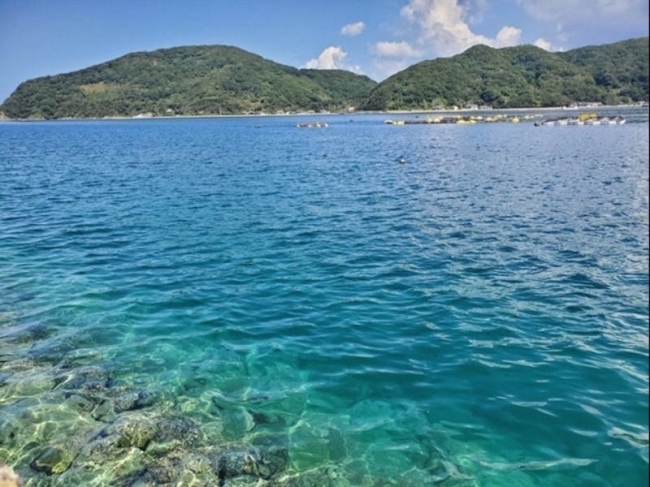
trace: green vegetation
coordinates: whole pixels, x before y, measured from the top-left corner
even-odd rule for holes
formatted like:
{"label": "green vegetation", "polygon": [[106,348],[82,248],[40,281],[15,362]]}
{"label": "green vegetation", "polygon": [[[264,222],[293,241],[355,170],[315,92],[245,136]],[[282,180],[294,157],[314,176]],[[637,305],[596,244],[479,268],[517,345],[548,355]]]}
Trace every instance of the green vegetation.
{"label": "green vegetation", "polygon": [[266,113],[312,111],[338,111],[353,107],[362,110],[425,110],[455,106],[486,105],[496,108],[516,108],[558,106],[582,102],[616,104],[648,101],[649,42],[647,37],[599,46],[591,46],[560,53],[551,53],[530,45],[498,49],[477,45],[456,56],[418,63],[378,84],[367,77],[340,70],[298,69],[276,63],[235,47],[225,46],[205,46],[183,47],[131,54],[102,64],[71,73],[34,79],[22,83],[0,108],[10,118],[93,118],[127,116],[149,113],[156,116]]}
{"label": "green vegetation", "polygon": [[586,70],[593,78],[597,86],[604,88],[608,92],[608,96],[601,101],[614,104],[617,100],[648,101],[649,83],[649,42],[648,37],[601,46],[590,46],[558,54],[568,61]]}
{"label": "green vegetation", "polygon": [[648,100],[648,37],[599,46],[592,46],[561,53],[552,53],[530,45],[496,49],[478,45],[456,56],[418,63],[394,75],[375,87],[361,108],[365,110],[405,110],[474,105],[488,105],[495,108],[515,108],[561,106],[581,102],[600,102],[606,104],[619,104]]}
{"label": "green vegetation", "polygon": [[0,108],[10,118],[73,118],[131,116],[146,113],[159,116],[259,113],[270,113],[294,111],[334,111],[361,104],[376,82],[366,77],[339,70],[318,71],[298,69],[273,62],[238,48],[227,46],[192,46],[130,54],[112,61],[71,73],[34,79],[22,83]]}

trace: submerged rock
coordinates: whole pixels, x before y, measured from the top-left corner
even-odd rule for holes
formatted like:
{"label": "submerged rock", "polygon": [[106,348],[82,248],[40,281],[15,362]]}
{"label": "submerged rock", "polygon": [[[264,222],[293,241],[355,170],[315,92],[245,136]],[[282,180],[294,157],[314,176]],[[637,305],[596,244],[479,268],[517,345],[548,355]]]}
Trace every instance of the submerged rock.
{"label": "submerged rock", "polygon": [[93,399],[82,394],[70,393],[65,395],[66,403],[69,404],[79,411],[88,412],[95,410],[96,404]]}
{"label": "submerged rock", "polygon": [[15,345],[26,344],[44,340],[50,337],[55,332],[55,327],[40,322],[38,323],[32,323],[6,329],[2,333],[1,338],[8,343],[11,343]]}
{"label": "submerged rock", "polygon": [[149,462],[136,472],[122,478],[115,485],[127,487],[143,487],[165,485],[193,485],[218,486],[222,485],[217,477],[212,471],[206,458],[200,454],[181,451],[176,451],[166,456]]}
{"label": "submerged rock", "polygon": [[199,426],[191,419],[184,417],[175,417],[173,418],[167,418],[163,419],[158,422],[156,434],[153,439],[158,442],[167,442],[176,440],[185,447],[194,445],[205,436]]}
{"label": "submerged rock", "polygon": [[30,464],[30,466],[33,470],[46,473],[48,475],[60,474],[69,469],[74,456],[65,450],[55,447],[47,447],[43,450],[42,450]]}
{"label": "submerged rock", "polygon": [[[29,421],[34,425],[52,423],[49,433],[29,446],[34,455],[22,467],[26,473],[31,470],[38,485],[84,485],[91,479],[100,478],[116,486],[211,485],[223,487],[252,486],[282,486],[285,472],[289,464],[288,437],[274,434],[286,429],[286,423],[280,414],[265,411],[263,407],[268,397],[256,396],[245,401],[248,407],[227,403],[218,408],[219,418],[210,415],[208,419],[218,425],[218,433],[208,437],[199,422],[181,414],[170,416],[163,412],[167,405],[162,403],[163,393],[129,385],[119,385],[113,380],[110,367],[102,365],[76,365],[69,361],[52,367],[38,369],[38,374],[31,370],[24,384],[43,379],[45,386],[38,388],[48,395],[47,407],[38,407],[41,403],[34,397],[36,410],[23,404],[17,410],[30,412]],[[1,421],[0,447],[25,447],[25,440],[17,437],[9,417]],[[245,437],[254,444],[218,444],[228,438],[239,440],[254,428],[259,428],[255,435]],[[3,369],[2,381],[14,388],[13,375]]]}
{"label": "submerged rock", "polygon": [[251,476],[264,479],[268,479],[285,470],[289,462],[288,452],[286,448],[278,447],[273,448],[250,448],[242,449],[234,448],[221,451],[211,455],[212,467],[220,479],[224,479],[243,476]]}
{"label": "submerged rock", "polygon": [[113,436],[118,447],[123,448],[135,447],[141,450],[145,450],[147,446],[157,433],[158,428],[154,420],[144,415],[122,415],[115,422],[105,428],[102,432],[102,436]]}
{"label": "submerged rock", "polygon": [[95,392],[103,391],[109,387],[112,377],[108,370],[100,366],[84,366],[64,371],[56,375],[54,379],[57,387],[68,390],[82,390],[90,393]]}
{"label": "submerged rock", "polygon": [[110,423],[116,419],[116,413],[112,402],[108,400],[102,400],[97,405],[92,412],[91,415],[95,420],[100,421],[106,423]]}
{"label": "submerged rock", "polygon": [[[281,481],[273,484],[273,487],[351,487],[351,484],[346,480],[340,477],[334,468],[321,468],[301,473],[283,477]],[[366,484],[364,481],[363,485],[373,485],[377,484]],[[361,485],[363,484],[359,483],[353,485]],[[389,485],[382,483],[378,485]]]}
{"label": "submerged rock", "polygon": [[208,447],[187,451],[179,448],[159,458],[151,459],[138,471],[120,480],[117,485],[135,487],[166,485],[206,485],[223,487],[248,486],[279,486],[284,484],[274,482],[279,474],[285,471],[288,465],[288,454],[286,448],[244,448],[232,447],[225,449]]}
{"label": "submerged rock", "polygon": [[147,390],[141,389],[142,390],[126,391],[118,395],[114,400],[115,410],[118,412],[135,410],[151,406],[159,399],[159,395],[153,392]]}
{"label": "submerged rock", "polygon": [[224,437],[230,440],[240,440],[255,427],[255,420],[248,410],[242,407],[238,407],[222,411],[220,415],[222,423]]}

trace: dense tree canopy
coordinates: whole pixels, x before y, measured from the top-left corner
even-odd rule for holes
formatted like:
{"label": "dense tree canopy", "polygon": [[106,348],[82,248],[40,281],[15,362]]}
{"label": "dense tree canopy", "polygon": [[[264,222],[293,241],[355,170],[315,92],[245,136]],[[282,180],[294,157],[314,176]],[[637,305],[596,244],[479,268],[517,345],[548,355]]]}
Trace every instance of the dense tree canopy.
{"label": "dense tree canopy", "polygon": [[192,46],[129,54],[120,58],[75,72],[30,80],[22,83],[0,108],[10,118],[96,118],[116,116],[133,116],[144,113],[160,116],[294,112],[301,111],[338,111],[353,107],[363,110],[423,110],[455,106],[486,105],[496,108],[515,108],[559,106],[577,102],[597,102],[612,104],[648,101],[648,37],[599,46],[590,46],[566,52],[552,53],[530,45],[498,49],[477,45],[456,56],[417,63],[378,84],[367,77],[340,70],[299,69],[279,64],[235,47],[225,46]]}
{"label": "dense tree canopy", "polygon": [[340,70],[319,71],[298,69],[273,62],[238,48],[227,46],[193,46],[130,54],[112,61],[71,73],[34,79],[22,83],[1,108],[11,118],[71,118],[129,116],[145,113],[162,116],[180,115],[263,113],[275,113],[279,111],[339,110],[362,103],[376,82],[367,77]]}
{"label": "dense tree canopy", "polygon": [[627,103],[648,100],[648,38],[640,38],[602,46],[592,46],[561,53],[552,53],[530,45],[498,49],[477,45],[457,56],[418,63],[396,74],[375,87],[361,108],[367,110],[427,109],[450,106],[485,105],[502,108],[561,106],[578,102],[599,102],[607,104]]}

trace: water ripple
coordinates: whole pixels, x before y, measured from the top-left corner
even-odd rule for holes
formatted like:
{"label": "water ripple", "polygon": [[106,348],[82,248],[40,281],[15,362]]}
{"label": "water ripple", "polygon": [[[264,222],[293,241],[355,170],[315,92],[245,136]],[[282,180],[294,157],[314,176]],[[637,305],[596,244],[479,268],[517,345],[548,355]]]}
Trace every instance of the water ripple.
{"label": "water ripple", "polygon": [[[0,434],[0,453],[28,475],[37,444],[96,435],[108,420],[102,411],[88,415],[63,396],[64,387],[99,387],[89,372],[111,376],[100,388],[105,399],[123,405],[130,396],[159,398],[141,408],[146,414],[184,415],[200,424],[212,442],[260,444],[282,436],[292,470],[339,475],[352,485],[459,485],[645,485],[648,461],[648,228],[647,123],[589,130],[541,130],[531,125],[417,126],[401,131],[383,124],[380,117],[355,117],[353,123],[332,116],[328,130],[300,132],[285,117],[264,119],[261,130],[251,131],[253,119],[177,120],[0,125],[0,389],[0,433],[11,430],[12,437]],[[115,396],[136,385],[141,392]]]}

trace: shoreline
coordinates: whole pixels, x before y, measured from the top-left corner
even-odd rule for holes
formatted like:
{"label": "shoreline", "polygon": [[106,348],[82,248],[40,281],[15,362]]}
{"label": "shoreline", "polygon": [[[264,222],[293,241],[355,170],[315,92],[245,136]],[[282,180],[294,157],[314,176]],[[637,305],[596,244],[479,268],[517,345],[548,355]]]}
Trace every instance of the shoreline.
{"label": "shoreline", "polygon": [[556,107],[504,108],[479,109],[471,108],[446,109],[438,110],[397,110],[312,113],[303,112],[291,113],[230,114],[222,115],[217,114],[191,115],[177,115],[125,116],[74,118],[58,118],[54,119],[38,118],[15,119],[7,117],[0,118],[0,123],[7,122],[51,122],[74,121],[95,121],[158,120],[173,120],[177,119],[238,118],[323,117],[335,116],[398,115],[468,113],[496,113],[538,111],[543,112],[566,111],[572,112],[619,109],[643,109],[648,110],[648,106],[632,104],[634,105],[610,105],[575,107],[560,106]]}

